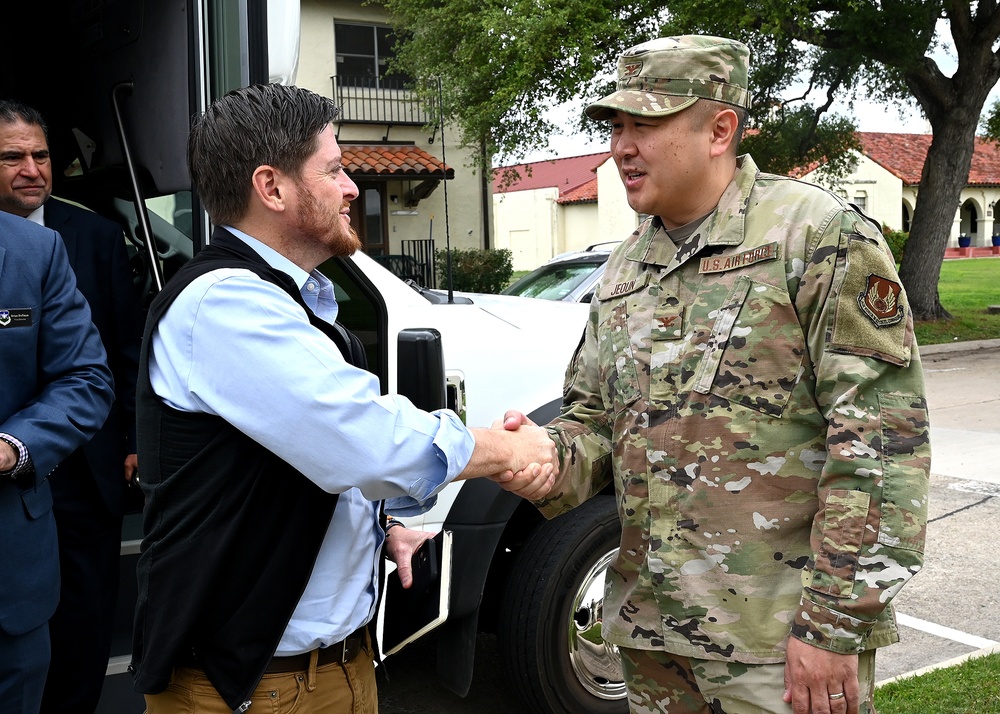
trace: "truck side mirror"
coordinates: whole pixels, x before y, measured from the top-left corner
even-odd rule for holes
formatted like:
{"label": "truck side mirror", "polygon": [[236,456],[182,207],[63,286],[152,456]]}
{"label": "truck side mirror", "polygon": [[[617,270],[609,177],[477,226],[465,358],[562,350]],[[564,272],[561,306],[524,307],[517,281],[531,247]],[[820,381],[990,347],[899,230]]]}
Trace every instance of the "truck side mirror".
{"label": "truck side mirror", "polygon": [[411,400],[418,408],[429,411],[447,407],[445,373],[441,333],[433,328],[411,328],[400,331],[398,338],[397,391]]}

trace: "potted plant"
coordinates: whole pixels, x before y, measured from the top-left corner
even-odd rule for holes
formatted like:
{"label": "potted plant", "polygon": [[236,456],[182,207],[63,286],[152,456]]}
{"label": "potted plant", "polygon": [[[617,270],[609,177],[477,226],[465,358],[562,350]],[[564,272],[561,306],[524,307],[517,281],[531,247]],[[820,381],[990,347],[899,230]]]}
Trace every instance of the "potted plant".
{"label": "potted plant", "polygon": [[1000,234],[994,234],[991,238],[992,245],[996,247],[996,246],[1000,246]]}
{"label": "potted plant", "polygon": [[967,248],[971,246],[971,236],[963,234],[958,237],[958,246],[961,248]]}

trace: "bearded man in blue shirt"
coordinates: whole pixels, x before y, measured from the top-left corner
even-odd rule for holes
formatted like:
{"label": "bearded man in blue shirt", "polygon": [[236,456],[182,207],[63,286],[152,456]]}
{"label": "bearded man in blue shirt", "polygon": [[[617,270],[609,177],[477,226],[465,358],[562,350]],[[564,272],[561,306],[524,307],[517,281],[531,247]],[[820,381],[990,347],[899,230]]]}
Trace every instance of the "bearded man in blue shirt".
{"label": "bearded man in blue shirt", "polygon": [[518,493],[550,487],[556,450],[544,430],[467,429],[452,411],[423,412],[399,395],[380,395],[378,379],[366,370],[360,343],[337,323],[333,284],[316,268],[331,257],[352,255],[361,246],[349,220],[349,205],[359,192],[343,168],[332,124],[338,113],[332,101],[298,87],[256,85],[228,93],[195,120],[189,140],[189,163],[196,190],[216,228],[210,244],[176,274],[152,303],[143,343],[137,398],[139,452],[146,503],[133,650],[134,686],[145,695],[148,714],[243,711],[255,700],[297,701],[296,712],[377,712],[373,652],[367,628],[375,613],[382,545],[408,585],[410,557],[428,535],[396,527],[388,540],[379,524],[379,507],[403,516],[429,506],[438,492],[454,480],[489,475]]}

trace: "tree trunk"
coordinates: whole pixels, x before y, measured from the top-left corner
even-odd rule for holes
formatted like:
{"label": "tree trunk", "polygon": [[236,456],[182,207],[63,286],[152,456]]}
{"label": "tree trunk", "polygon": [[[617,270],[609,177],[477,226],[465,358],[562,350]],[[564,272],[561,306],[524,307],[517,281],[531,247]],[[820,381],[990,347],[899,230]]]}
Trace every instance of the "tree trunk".
{"label": "tree trunk", "polygon": [[947,121],[932,121],[933,138],[925,161],[909,236],[899,271],[915,320],[951,319],[951,316],[940,302],[938,288],[940,273],[955,214],[960,204],[961,192],[967,183],[974,149],[974,141],[979,115],[968,110],[952,111]]}
{"label": "tree trunk", "polygon": [[915,320],[949,319],[951,316],[940,302],[938,288],[941,267],[955,214],[959,207],[963,188],[967,185],[980,117],[988,95],[1000,76],[1000,65],[992,50],[999,31],[996,1],[986,4],[944,3],[959,66],[950,78],[941,73],[936,63],[930,58],[911,64],[904,72],[904,81],[920,105],[932,128],[933,137],[923,168],[912,224],[912,230],[904,252],[900,273]]}

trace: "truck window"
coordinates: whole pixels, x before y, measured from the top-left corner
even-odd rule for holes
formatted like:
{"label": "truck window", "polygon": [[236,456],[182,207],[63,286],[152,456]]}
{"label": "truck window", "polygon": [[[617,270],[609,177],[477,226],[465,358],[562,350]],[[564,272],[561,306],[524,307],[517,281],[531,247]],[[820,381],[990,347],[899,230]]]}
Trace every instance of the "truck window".
{"label": "truck window", "polygon": [[385,393],[387,388],[385,363],[386,355],[384,336],[379,334],[379,325],[385,325],[384,308],[381,298],[361,278],[356,272],[347,270],[344,262],[337,259],[331,259],[320,266],[319,270],[334,282],[338,307],[338,320],[358,337],[365,349],[369,370],[380,376],[381,391]]}

